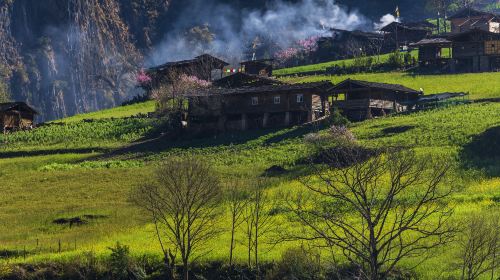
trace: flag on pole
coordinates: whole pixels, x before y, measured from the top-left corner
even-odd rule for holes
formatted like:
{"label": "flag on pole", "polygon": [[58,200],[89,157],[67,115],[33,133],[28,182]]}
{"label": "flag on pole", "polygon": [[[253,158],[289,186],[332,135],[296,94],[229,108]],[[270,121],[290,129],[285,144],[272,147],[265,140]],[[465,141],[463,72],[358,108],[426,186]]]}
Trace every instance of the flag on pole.
{"label": "flag on pole", "polygon": [[397,6],[395,12],[396,18],[399,18],[400,16],[400,11],[399,6]]}

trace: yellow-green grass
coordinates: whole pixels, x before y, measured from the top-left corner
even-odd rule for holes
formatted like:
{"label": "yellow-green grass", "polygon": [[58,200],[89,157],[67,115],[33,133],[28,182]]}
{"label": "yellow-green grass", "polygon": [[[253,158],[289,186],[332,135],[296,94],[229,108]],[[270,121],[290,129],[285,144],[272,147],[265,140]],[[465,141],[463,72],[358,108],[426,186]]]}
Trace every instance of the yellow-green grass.
{"label": "yellow-green grass", "polygon": [[308,82],[325,80],[329,80],[334,83],[338,83],[348,78],[376,82],[399,84],[418,90],[422,88],[426,94],[440,93],[445,92],[469,92],[471,99],[494,98],[500,97],[500,72],[486,73],[455,74],[451,75],[414,75],[402,72],[391,72],[389,73],[381,73],[359,74],[335,76],[310,76],[301,78],[293,77],[284,78],[281,80],[292,82]]}
{"label": "yellow-green grass", "polygon": [[81,114],[66,118],[62,120],[57,120],[53,122],[59,122],[61,121],[66,123],[77,122],[84,120],[94,119],[93,120],[112,118],[123,118],[128,117],[135,116],[139,114],[146,114],[155,111],[155,101],[149,101],[145,102],[129,105],[116,107],[114,108],[88,113]]}
{"label": "yellow-green grass", "polygon": [[[353,65],[356,59],[346,59],[344,60],[339,60],[309,65],[300,66],[288,68],[279,69],[272,71],[276,75],[287,75],[303,73],[304,72],[323,71],[330,67],[337,66],[343,66],[341,65],[349,66]],[[384,63],[388,61],[391,54],[383,54],[378,56],[372,56],[373,60],[375,64]],[[418,51],[412,51],[411,54],[414,57],[418,57]]]}
{"label": "yellow-green grass", "polygon": [[[99,150],[75,152],[68,150],[44,155],[26,154],[0,159],[2,195],[0,201],[0,248],[30,252],[25,260],[21,257],[8,262],[33,262],[71,258],[86,251],[93,251],[102,256],[109,254],[108,248],[118,241],[128,245],[134,254],[160,254],[151,226],[139,210],[129,201],[129,193],[132,188],[150,180],[155,163],[169,155],[199,154],[211,162],[216,171],[224,177],[243,176],[250,179],[258,177],[265,169],[275,164],[283,165],[296,173],[301,168],[294,163],[312,151],[302,140],[308,129],[292,128],[288,129],[248,132],[211,138],[169,143],[163,151],[147,154],[143,165],[131,168],[108,168],[101,166],[94,168],[79,168],[82,161],[91,160],[105,152]],[[459,165],[455,174],[458,191],[449,202],[456,207],[456,220],[472,213],[499,211],[500,186],[499,173],[495,173],[495,166],[488,172],[481,170],[481,166],[461,166],[465,158],[462,149],[472,142],[477,142],[480,135],[486,131],[500,126],[500,103],[484,103],[458,106],[413,114],[371,120],[355,124],[351,128],[360,143],[366,146],[399,145],[414,147],[421,154],[441,154]],[[100,147],[106,137],[79,124],[68,129],[47,131],[35,137],[30,135],[12,136],[16,139],[15,146],[6,149],[13,152],[22,148],[24,143],[29,144],[31,152],[61,146],[60,140],[67,138],[71,147],[76,149],[88,147],[90,142]],[[450,244],[416,269],[424,279],[435,279],[444,275],[457,274],[454,270],[448,271],[451,260],[455,259],[456,247]],[[227,215],[219,221],[219,226],[226,229],[225,233],[205,245],[212,250],[203,260],[227,260],[228,251]],[[119,135],[145,135],[144,127],[132,125],[130,130],[110,128],[114,136],[105,141],[111,147],[118,147],[136,140],[136,136],[132,137]],[[93,221],[86,225],[71,228],[52,224],[53,219],[79,216],[84,214],[105,215],[109,217]],[[305,188],[290,177],[282,177],[269,188],[268,194],[280,198],[283,191],[295,193]],[[278,260],[284,248],[298,246],[298,243],[284,243],[276,247],[266,244],[272,238],[265,238],[262,247],[261,259],[265,261]],[[280,231],[290,230],[294,227],[282,212],[276,216]],[[53,170],[43,168],[54,163],[76,165],[75,169]],[[245,262],[245,247],[238,242],[236,253],[238,261]],[[409,268],[419,261],[412,258],[403,264]],[[399,132],[386,132],[400,127],[410,127]],[[134,120],[125,120],[119,125],[126,126]],[[57,253],[60,239],[63,253]],[[42,141],[43,145],[38,149],[35,141]],[[105,124],[87,123],[98,128]],[[238,240],[243,241],[243,234],[239,231]],[[79,135],[86,135],[83,141],[78,141]]]}

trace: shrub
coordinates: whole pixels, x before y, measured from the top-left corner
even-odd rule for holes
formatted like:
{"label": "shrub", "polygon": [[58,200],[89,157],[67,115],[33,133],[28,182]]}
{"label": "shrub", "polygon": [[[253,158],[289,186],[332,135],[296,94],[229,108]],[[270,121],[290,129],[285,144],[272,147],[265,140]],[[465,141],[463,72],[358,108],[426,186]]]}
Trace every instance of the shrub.
{"label": "shrub", "polygon": [[356,139],[353,133],[345,126],[337,126],[333,125],[329,130],[329,135],[332,142],[340,146],[349,146],[355,144],[356,140]]}
{"label": "shrub", "polygon": [[301,279],[305,280],[310,279],[324,279],[324,275],[322,273],[322,269],[318,255],[308,251],[303,248],[293,248],[285,251],[282,256],[282,260],[276,265],[274,269],[269,272],[266,279],[283,279],[288,280],[297,279]]}
{"label": "shrub", "polygon": [[402,68],[404,65],[404,58],[399,51],[400,50],[396,50],[396,51],[390,54],[388,60],[388,64],[391,66],[398,68]]}
{"label": "shrub", "polygon": [[109,261],[109,271],[112,279],[142,279],[146,277],[144,271],[140,270],[135,264],[131,256],[130,255],[130,251],[128,246],[120,244],[118,241],[115,246],[108,248],[112,251]]}
{"label": "shrub", "polygon": [[345,116],[343,116],[337,108],[334,108],[333,111],[329,117],[328,122],[329,125],[343,126],[347,126],[351,123],[350,122]]}

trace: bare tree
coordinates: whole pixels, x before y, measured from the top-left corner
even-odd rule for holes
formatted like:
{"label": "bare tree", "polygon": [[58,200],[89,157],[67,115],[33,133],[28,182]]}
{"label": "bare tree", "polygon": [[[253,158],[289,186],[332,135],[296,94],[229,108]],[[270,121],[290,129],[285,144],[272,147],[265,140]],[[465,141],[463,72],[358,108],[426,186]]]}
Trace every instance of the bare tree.
{"label": "bare tree", "polygon": [[473,280],[478,279],[489,272],[492,280],[498,278],[495,278],[496,269],[500,266],[500,219],[498,215],[490,215],[484,213],[475,216],[468,219],[459,241],[460,247],[461,273],[462,271],[461,279]]}
{"label": "bare tree", "polygon": [[227,201],[231,218],[231,237],[229,255],[229,266],[232,267],[233,263],[233,254],[235,247],[235,236],[237,228],[241,226],[244,221],[244,211],[247,206],[248,202],[248,194],[243,185],[242,187],[241,181],[232,180],[227,185]]}
{"label": "bare tree", "polygon": [[320,242],[328,247],[333,246],[340,249],[345,257],[360,268],[362,278],[371,279],[384,279],[402,259],[421,255],[431,249],[450,241],[454,232],[447,222],[452,212],[444,201],[451,193],[452,187],[444,187],[445,176],[450,167],[448,164],[428,158],[419,158],[411,151],[372,152],[371,156],[365,149],[351,148],[324,151],[327,164],[320,166],[312,165],[312,176],[300,180],[309,191],[300,194],[294,199],[287,199],[288,205],[300,223],[309,230],[304,234],[295,234],[288,237]]}
{"label": "bare tree", "polygon": [[160,78],[153,76],[154,83],[157,84],[151,91],[151,96],[157,103],[157,112],[162,115],[167,116],[169,121],[169,127],[175,129],[181,129],[188,111],[189,102],[195,99],[188,99],[191,95],[200,93],[204,89],[209,87],[212,83],[187,74],[183,72],[173,69],[168,71],[165,75]]}
{"label": "bare tree", "polygon": [[200,255],[204,245],[208,240],[212,239],[219,233],[218,228],[215,224],[220,213],[219,206],[221,199],[221,188],[217,177],[207,163],[193,157],[185,158],[171,158],[160,165],[155,172],[156,184],[149,184],[138,187],[133,193],[132,197],[135,202],[149,213],[150,217],[156,228],[156,235],[165,255],[168,251],[171,260],[176,257],[163,246],[168,242],[180,253],[183,265],[183,278],[187,280],[189,276],[189,263],[191,259]]}
{"label": "bare tree", "polygon": [[272,231],[275,227],[274,219],[271,210],[273,201],[270,196],[266,193],[265,186],[265,181],[262,180],[257,182],[251,187],[249,200],[244,214],[245,228],[245,233],[247,238],[248,260],[248,265],[252,267],[252,258],[251,254],[253,251],[253,262],[258,274],[259,272],[259,248],[261,239]]}

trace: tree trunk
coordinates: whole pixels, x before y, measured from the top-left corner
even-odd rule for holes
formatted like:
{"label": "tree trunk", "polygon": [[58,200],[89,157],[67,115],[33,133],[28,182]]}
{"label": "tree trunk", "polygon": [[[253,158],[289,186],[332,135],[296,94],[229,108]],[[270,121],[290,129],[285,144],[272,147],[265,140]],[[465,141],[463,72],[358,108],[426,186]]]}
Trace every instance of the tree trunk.
{"label": "tree trunk", "polygon": [[186,259],[184,260],[183,261],[183,280],[187,280],[189,279],[189,275],[188,260]]}
{"label": "tree trunk", "polygon": [[233,216],[233,218],[231,232],[231,240],[229,256],[229,265],[232,270],[233,253],[234,248],[234,244],[235,226],[235,220]]}

